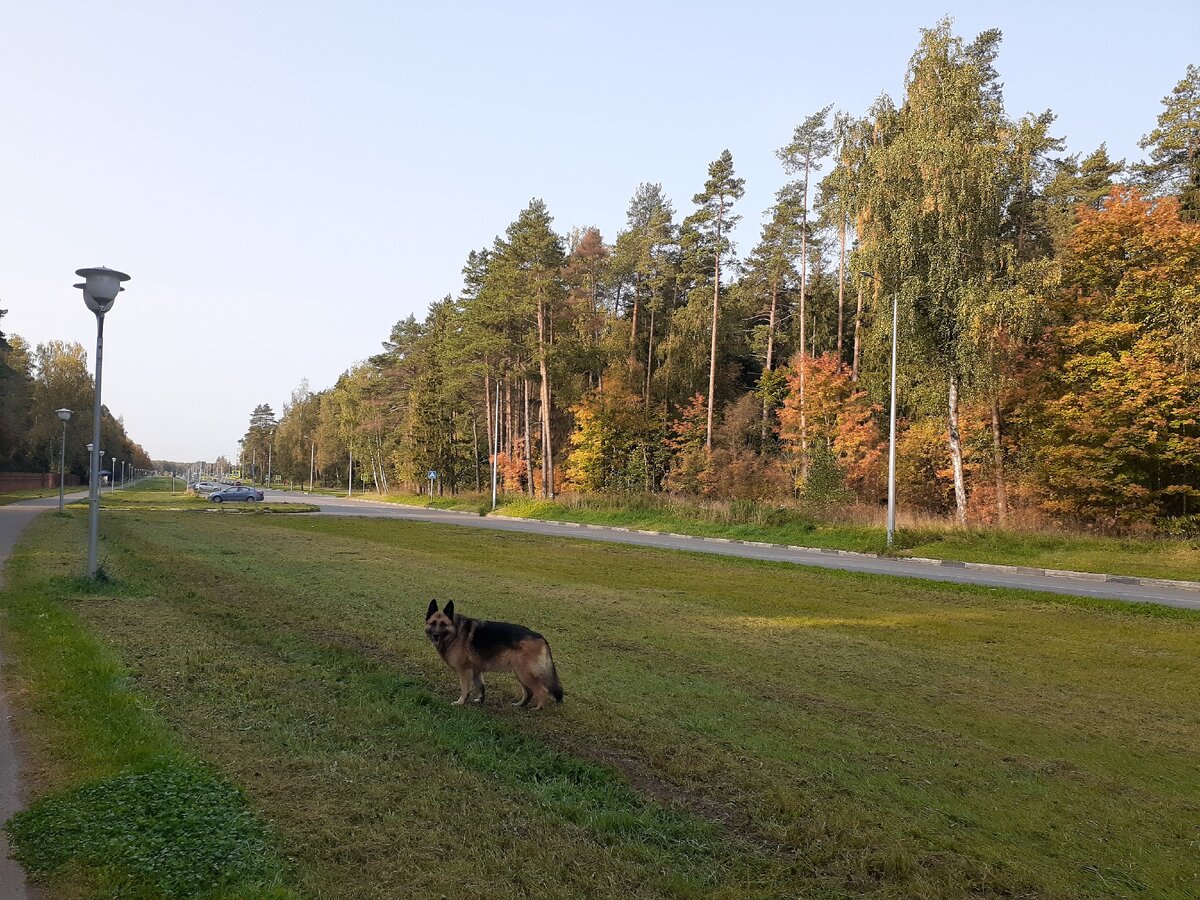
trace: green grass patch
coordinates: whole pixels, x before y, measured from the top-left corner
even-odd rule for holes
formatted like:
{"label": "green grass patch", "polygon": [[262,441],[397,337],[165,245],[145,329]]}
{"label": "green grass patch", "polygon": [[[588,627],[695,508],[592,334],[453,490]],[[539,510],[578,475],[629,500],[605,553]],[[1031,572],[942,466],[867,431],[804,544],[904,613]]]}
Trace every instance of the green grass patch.
{"label": "green grass patch", "polygon": [[[795,509],[750,502],[710,505],[688,505],[650,497],[610,498],[574,497],[556,501],[518,499],[507,502],[498,512],[511,516],[592,524],[819,548],[832,548],[886,554],[886,531],[880,527],[823,522]],[[1200,580],[1200,539],[1129,539],[1050,532],[1044,533],[993,529],[922,526],[897,530],[894,555],[941,558],[974,562],[1183,580]]]}
{"label": "green grass patch", "polygon": [[[0,598],[4,619],[4,645],[11,658],[5,674],[33,753],[32,778],[38,796],[33,804],[6,824],[16,856],[31,874],[64,896],[162,897],[204,896],[282,897],[283,862],[273,850],[268,828],[232,785],[196,762],[139,696],[118,657],[99,643],[73,612],[71,602],[113,602],[116,597],[136,598],[144,595],[137,584],[91,583],[68,574],[72,560],[36,547],[17,554],[8,564],[6,589]],[[79,521],[45,517],[35,525],[61,533]]]}
{"label": "green grass patch", "polygon": [[[38,499],[58,495],[58,488],[52,489],[47,489],[5,492],[0,493],[0,506],[31,499]],[[74,491],[79,490],[78,488],[72,488],[68,491]]]}
{"label": "green grass patch", "polygon": [[[139,489],[125,489],[101,493],[101,509],[110,510],[206,511],[253,513],[303,513],[319,511],[319,506],[309,503],[283,501],[261,502],[239,502],[218,503],[191,492],[180,491],[173,493],[154,487],[142,489],[139,485]],[[83,510],[88,507],[87,499],[68,504],[69,508]]]}
{"label": "green grass patch", "polygon": [[278,887],[283,871],[259,818],[250,810],[241,794],[223,778],[205,769],[175,761],[165,761],[150,768],[94,781],[45,799],[11,819],[7,827],[17,850],[17,857],[30,873],[43,875],[69,871],[73,879],[83,878],[96,895],[119,897],[147,896],[184,897],[248,895],[284,897]]}
{"label": "green grass patch", "polygon": [[[17,667],[25,665],[24,631],[74,626],[104,638],[119,683],[141,713],[169,726],[172,737],[228,777],[271,822],[299,893],[315,896],[662,897],[1193,897],[1200,889],[1193,853],[1200,813],[1199,716],[1194,701],[1200,614],[815,570],[740,560],[401,521],[323,517],[213,517],[135,510],[104,519],[106,562],[116,586],[86,591],[63,575],[77,563],[84,516],[39,519],[13,562],[19,574],[55,593],[63,620],[34,618],[8,630]],[[523,622],[549,637],[568,699],[539,714],[507,705],[519,693],[510,675],[491,675],[485,708],[450,706],[458,685],[420,631],[429,598],[452,599],[468,615]],[[87,756],[94,737],[70,741],[75,713],[63,697],[44,701],[62,720],[36,715],[43,691],[26,682],[14,697],[38,760]]]}
{"label": "green grass patch", "polygon": [[[427,494],[405,493],[375,493],[371,491],[355,492],[354,496],[360,499],[377,500],[381,503],[393,503],[404,506],[418,506],[422,509],[441,509],[460,510],[464,512],[477,512],[481,515],[492,510],[492,495],[468,492],[431,497]],[[346,487],[339,491],[328,488],[318,488],[311,493],[331,497],[346,497]]]}

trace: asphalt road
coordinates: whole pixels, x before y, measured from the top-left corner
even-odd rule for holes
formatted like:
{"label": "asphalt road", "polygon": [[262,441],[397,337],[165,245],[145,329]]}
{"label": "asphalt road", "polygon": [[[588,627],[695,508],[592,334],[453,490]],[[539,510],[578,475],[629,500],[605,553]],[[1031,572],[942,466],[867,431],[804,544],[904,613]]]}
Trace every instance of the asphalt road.
{"label": "asphalt road", "polygon": [[531,520],[484,517],[468,513],[408,507],[373,500],[267,491],[265,499],[283,502],[305,500],[319,505],[321,514],[394,518],[459,526],[704,553],[882,575],[1043,592],[1139,603],[1154,603],[1200,611],[1200,591],[1116,576],[1092,575],[1048,575],[1042,570],[1002,567],[975,568],[961,563],[891,558],[685,536]]}

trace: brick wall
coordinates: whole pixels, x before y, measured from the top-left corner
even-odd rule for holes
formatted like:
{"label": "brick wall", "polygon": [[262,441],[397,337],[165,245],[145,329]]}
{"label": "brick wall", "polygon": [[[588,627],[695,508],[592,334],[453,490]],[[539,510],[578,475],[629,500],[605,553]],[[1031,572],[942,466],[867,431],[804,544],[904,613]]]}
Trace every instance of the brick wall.
{"label": "brick wall", "polygon": [[[0,472],[0,493],[57,488],[59,481],[58,473],[30,473]],[[74,487],[80,485],[81,479],[77,475],[67,474],[64,479],[64,487]]]}

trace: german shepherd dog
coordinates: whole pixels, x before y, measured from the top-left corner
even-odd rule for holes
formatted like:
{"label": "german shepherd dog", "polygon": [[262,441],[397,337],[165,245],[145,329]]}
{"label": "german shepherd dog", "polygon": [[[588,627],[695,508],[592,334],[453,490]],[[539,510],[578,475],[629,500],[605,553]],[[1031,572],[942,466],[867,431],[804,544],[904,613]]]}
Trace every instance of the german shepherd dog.
{"label": "german shepherd dog", "polygon": [[541,710],[550,695],[561,704],[563,693],[547,640],[541,635],[521,625],[468,618],[454,611],[454,601],[449,601],[440,612],[436,600],[431,600],[427,611],[425,633],[444,661],[459,674],[460,694],[454,705],[465,705],[473,689],[478,695],[478,703],[483,704],[486,689],[482,677],[487,671],[511,671],[523,688],[522,697],[512,705],[522,707],[536,697],[536,709]]}

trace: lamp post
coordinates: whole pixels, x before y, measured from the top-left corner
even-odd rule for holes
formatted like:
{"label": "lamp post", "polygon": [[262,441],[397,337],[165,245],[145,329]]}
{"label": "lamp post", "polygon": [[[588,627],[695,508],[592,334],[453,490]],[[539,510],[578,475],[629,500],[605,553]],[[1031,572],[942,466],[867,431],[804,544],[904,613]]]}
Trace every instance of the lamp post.
{"label": "lamp post", "polygon": [[[896,448],[896,382],[898,343],[898,291],[892,291],[893,318],[892,325],[889,429],[888,496],[887,527],[887,547],[891,548],[894,542],[895,526],[895,470]],[[876,281],[882,286],[872,273],[860,272],[862,276]]]}
{"label": "lamp post", "polygon": [[268,463],[267,484],[268,488],[271,486],[272,480],[273,443],[274,431],[272,430],[268,432]]}
{"label": "lamp post", "polygon": [[[130,279],[130,275],[102,266],[77,270],[75,274],[85,279],[84,283],[75,286],[82,289],[85,305],[96,315],[97,331],[93,428],[92,471],[98,473],[100,469],[99,454],[101,418],[101,394],[104,315],[112,308],[118,293],[122,290],[121,283]],[[99,506],[98,477],[90,492],[89,539],[87,573],[89,578],[95,578],[98,570],[97,553]]]}
{"label": "lamp post", "polygon": [[313,490],[315,467],[315,437],[311,437],[310,464],[310,469],[309,492],[311,494]]}
{"label": "lamp post", "polygon": [[60,457],[60,475],[59,479],[60,485],[59,509],[60,513],[64,511],[64,486],[63,482],[65,471],[65,447],[67,424],[72,415],[72,410],[63,408],[55,411],[57,415],[63,423],[63,433]]}
{"label": "lamp post", "polygon": [[116,467],[119,461],[117,458],[111,458],[111,465],[110,490],[110,495],[115,491],[117,479],[116,472]]}

